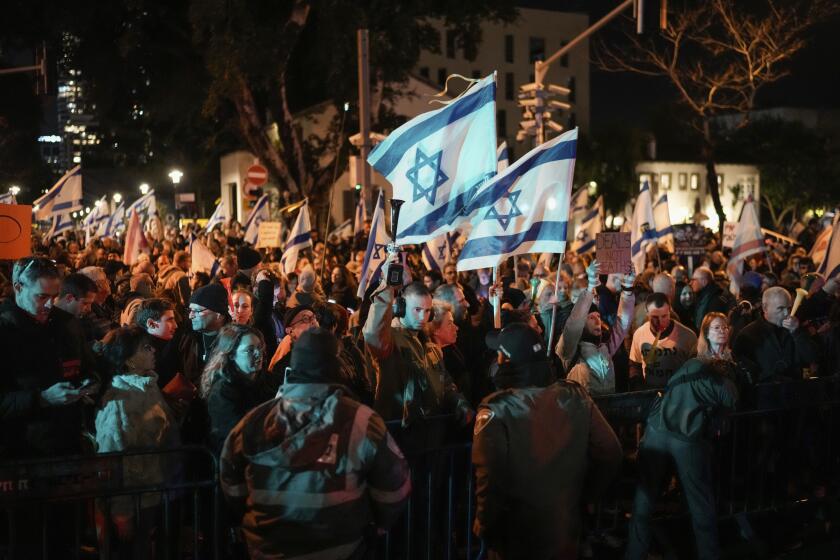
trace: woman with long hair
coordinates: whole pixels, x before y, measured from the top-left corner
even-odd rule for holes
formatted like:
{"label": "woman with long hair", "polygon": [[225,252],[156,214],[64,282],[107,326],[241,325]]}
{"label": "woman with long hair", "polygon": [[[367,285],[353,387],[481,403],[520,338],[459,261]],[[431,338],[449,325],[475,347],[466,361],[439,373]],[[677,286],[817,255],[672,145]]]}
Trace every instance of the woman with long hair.
{"label": "woman with long hair", "polygon": [[701,324],[700,331],[700,336],[697,343],[697,358],[703,360],[709,361],[714,360],[732,360],[731,342],[730,337],[731,329],[727,317],[723,313],[717,312],[711,312],[706,314]]}
{"label": "woman with long hair", "polygon": [[358,308],[358,299],[356,296],[358,285],[354,276],[344,265],[333,267],[331,274],[331,285],[329,295],[329,299],[342,306],[354,310]]}
{"label": "woman with long hair", "polygon": [[218,456],[230,431],[246,413],[256,406],[274,397],[279,384],[270,383],[264,369],[265,365],[265,343],[259,330],[246,325],[228,324],[220,330],[216,343],[202,375],[200,393],[207,403],[210,420],[209,444],[214,453]]}
{"label": "woman with long hair", "polygon": [[[155,352],[150,335],[136,326],[115,329],[107,333],[100,347],[102,356],[107,366],[105,389],[95,421],[98,453],[129,451],[159,451],[180,446],[179,427],[158,386],[155,371]],[[100,503],[97,513],[97,531],[105,558],[110,556],[140,558],[153,557],[154,535],[161,494],[145,493],[139,499],[139,507],[135,509],[135,500],[127,496],[116,497]],[[176,477],[175,465],[167,461],[167,454],[132,455],[124,459],[124,482],[130,486],[156,486]]]}

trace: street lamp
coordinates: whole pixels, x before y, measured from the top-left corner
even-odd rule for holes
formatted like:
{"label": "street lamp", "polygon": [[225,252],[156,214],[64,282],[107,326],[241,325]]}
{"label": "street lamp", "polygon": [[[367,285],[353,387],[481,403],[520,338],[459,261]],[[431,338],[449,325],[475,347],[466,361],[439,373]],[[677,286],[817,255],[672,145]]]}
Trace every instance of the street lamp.
{"label": "street lamp", "polygon": [[175,169],[171,171],[168,175],[172,182],[176,185],[180,183],[181,179],[184,176],[183,172],[177,169]]}
{"label": "street lamp", "polygon": [[142,195],[146,195],[149,192],[150,188],[149,184],[145,183],[143,183],[139,185],[139,189]]}
{"label": "street lamp", "polygon": [[115,193],[112,198],[113,198],[113,201],[118,204],[121,202],[123,197],[122,196],[120,193]]}
{"label": "street lamp", "polygon": [[15,185],[13,185],[9,188],[9,192],[14,196],[17,196],[21,190],[19,186]]}
{"label": "street lamp", "polygon": [[173,184],[173,212],[176,219],[179,217],[178,211],[179,209],[177,193],[177,188],[183,176],[183,172],[178,169],[174,169],[169,172],[168,176],[171,180]]}

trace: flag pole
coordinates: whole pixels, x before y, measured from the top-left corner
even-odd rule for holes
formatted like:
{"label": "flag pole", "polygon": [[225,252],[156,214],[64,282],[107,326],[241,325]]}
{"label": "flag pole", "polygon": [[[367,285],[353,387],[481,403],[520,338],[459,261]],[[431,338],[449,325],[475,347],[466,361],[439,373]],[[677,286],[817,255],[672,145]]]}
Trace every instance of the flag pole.
{"label": "flag pole", "polygon": [[552,346],[555,329],[556,320],[558,303],[557,301],[559,290],[560,274],[565,253],[559,253],[559,257],[556,274],[555,273],[554,296],[554,302],[552,306],[552,315],[547,347],[547,357],[550,358],[553,350]]}

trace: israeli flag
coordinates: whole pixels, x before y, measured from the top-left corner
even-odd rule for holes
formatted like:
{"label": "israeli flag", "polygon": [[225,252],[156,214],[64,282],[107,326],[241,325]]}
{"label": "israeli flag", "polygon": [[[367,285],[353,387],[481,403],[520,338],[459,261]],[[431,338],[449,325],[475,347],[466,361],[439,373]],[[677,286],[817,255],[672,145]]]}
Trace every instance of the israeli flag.
{"label": "israeli flag", "polygon": [[74,229],[74,222],[69,213],[53,214],[52,226],[47,235],[47,239],[52,239],[67,231]]}
{"label": "israeli flag", "polygon": [[467,208],[472,218],[473,229],[461,252],[458,262],[458,271],[492,267],[512,255],[527,253],[565,253],[570,204],[571,185],[573,181],[578,132],[575,128],[537,147],[517,161],[504,172],[482,187]]}
{"label": "israeli flag", "polygon": [[829,238],[827,247],[825,252],[825,256],[818,270],[819,273],[823,275],[826,280],[829,280],[840,274],[840,219],[837,214],[833,220],[831,237]]}
{"label": "israeli flag", "polygon": [[210,232],[218,225],[223,225],[229,219],[228,213],[224,199],[222,199],[220,203],[216,208],[214,212],[209,219],[205,227],[205,231]]}
{"label": "israeli flag", "polygon": [[497,173],[503,172],[509,165],[509,160],[508,147],[506,141],[504,141],[497,147]]}
{"label": "israeli flag", "polygon": [[601,196],[597,200],[592,209],[582,218],[580,227],[576,234],[573,249],[577,254],[583,254],[595,250],[597,235],[603,231],[604,215],[603,197]]}
{"label": "israeli flag", "polygon": [[656,229],[657,241],[659,245],[665,248],[669,252],[674,253],[675,249],[673,230],[670,218],[669,207],[667,194],[663,194],[658,200],[653,208],[653,212]]}
{"label": "israeli flag", "polygon": [[150,216],[157,213],[156,200],[154,190],[150,190],[147,194],[143,195],[130,205],[126,210],[127,215],[131,215],[132,213],[136,213],[141,223],[145,222]]}
{"label": "israeli flag", "polygon": [[367,212],[364,197],[364,193],[360,192],[353,223],[353,238],[360,238],[364,236],[364,223],[367,219]]}
{"label": "israeli flag", "polygon": [[46,194],[34,201],[35,219],[44,221],[61,214],[68,214],[82,209],[83,204],[81,167],[77,165],[63,176]]}
{"label": "israeli flag", "polygon": [[16,205],[17,204],[15,196],[11,192],[0,194],[0,204]]}
{"label": "israeli flag", "polygon": [[263,194],[256,203],[245,222],[244,227],[245,232],[244,237],[244,241],[252,244],[256,244],[258,238],[259,226],[261,222],[270,220],[270,211],[269,198],[268,194]]}
{"label": "israeli flag", "polygon": [[116,238],[118,230],[124,226],[125,214],[125,208],[124,203],[120,203],[120,204],[108,218],[108,219],[100,224],[100,229],[97,233],[97,237],[105,237]]}
{"label": "israeli flag", "polygon": [[450,233],[444,233],[436,238],[424,243],[421,256],[423,263],[427,270],[443,270],[445,264],[449,262],[451,253],[450,242]]}
{"label": "israeli flag", "polygon": [[373,214],[370,233],[366,250],[365,256],[360,274],[360,280],[357,292],[357,297],[363,298],[366,291],[373,282],[377,281],[381,272],[381,268],[388,256],[387,247],[392,241],[386,230],[385,223],[385,204],[383,192],[380,191]]}
{"label": "israeli flag", "polygon": [[477,82],[461,96],[442,108],[422,114],[406,123],[393,132],[371,152],[367,162],[393,184],[393,198],[403,201],[396,239],[397,244],[419,244],[455,229],[468,218],[462,212],[480,186],[496,174],[496,86],[495,73]]}
{"label": "israeli flag", "polygon": [[347,219],[332,230],[331,230],[327,236],[327,240],[333,237],[340,239],[338,240],[351,238],[353,235],[353,222],[351,219]]}
{"label": "israeli flag", "polygon": [[281,261],[286,275],[290,274],[295,271],[298,259],[299,252],[303,249],[312,246],[311,237],[311,228],[308,204],[305,202],[300,208],[298,216],[293,227],[290,231],[285,246]]}
{"label": "israeli flag", "polygon": [[214,278],[220,267],[220,263],[213,253],[191,232],[188,247],[191,255],[190,278],[197,272],[204,272]]}
{"label": "israeli flag", "polygon": [[630,226],[631,240],[631,258],[637,275],[641,274],[645,268],[647,251],[649,246],[656,245],[657,235],[655,222],[653,214],[649,182],[645,181],[637,198]]}

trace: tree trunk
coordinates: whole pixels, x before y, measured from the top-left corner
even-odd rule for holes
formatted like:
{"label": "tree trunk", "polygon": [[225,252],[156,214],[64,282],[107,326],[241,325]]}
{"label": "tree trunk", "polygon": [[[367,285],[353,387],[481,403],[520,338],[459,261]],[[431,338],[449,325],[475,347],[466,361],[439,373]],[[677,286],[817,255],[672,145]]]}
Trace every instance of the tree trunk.
{"label": "tree trunk", "polygon": [[712,199],[715,210],[719,220],[719,231],[720,239],[723,239],[724,224],[726,217],[720,198],[720,192],[717,177],[715,162],[714,142],[712,136],[708,118],[704,116],[703,125],[703,154],[706,166],[707,176],[707,186]]}

